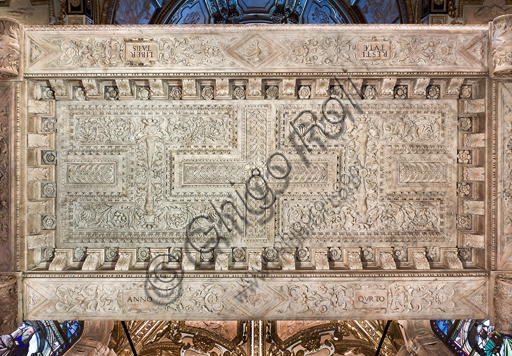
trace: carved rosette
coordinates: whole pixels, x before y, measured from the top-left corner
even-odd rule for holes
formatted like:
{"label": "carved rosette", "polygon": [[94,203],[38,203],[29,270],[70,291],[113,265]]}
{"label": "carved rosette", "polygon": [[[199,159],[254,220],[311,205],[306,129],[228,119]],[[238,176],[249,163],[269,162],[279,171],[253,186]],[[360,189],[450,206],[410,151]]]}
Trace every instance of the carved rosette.
{"label": "carved rosette", "polygon": [[0,18],[0,77],[15,77],[19,76],[20,72],[21,46],[21,25],[17,21],[6,18]]}
{"label": "carved rosette", "polygon": [[495,77],[512,77],[512,15],[506,15],[497,17],[493,20],[491,50],[493,63],[492,74]]}

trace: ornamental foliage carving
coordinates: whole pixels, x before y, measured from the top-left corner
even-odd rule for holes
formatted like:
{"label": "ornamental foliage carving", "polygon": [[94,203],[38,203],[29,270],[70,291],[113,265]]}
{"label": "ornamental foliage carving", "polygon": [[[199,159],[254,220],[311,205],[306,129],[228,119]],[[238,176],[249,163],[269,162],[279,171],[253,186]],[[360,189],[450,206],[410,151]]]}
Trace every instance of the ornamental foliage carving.
{"label": "ornamental foliage carving", "polygon": [[19,23],[13,20],[7,19],[0,19],[0,77],[14,77],[19,75],[21,55],[21,31]]}

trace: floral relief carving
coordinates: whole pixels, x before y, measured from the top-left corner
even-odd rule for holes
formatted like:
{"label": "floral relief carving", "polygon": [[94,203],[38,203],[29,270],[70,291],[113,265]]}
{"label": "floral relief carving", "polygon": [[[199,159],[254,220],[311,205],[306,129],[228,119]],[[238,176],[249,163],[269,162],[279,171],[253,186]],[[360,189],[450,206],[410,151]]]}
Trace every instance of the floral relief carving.
{"label": "floral relief carving", "polygon": [[21,37],[20,30],[20,25],[15,21],[6,19],[2,19],[0,22],[0,77],[6,77],[19,76],[21,51],[20,44]]}
{"label": "floral relief carving", "polygon": [[58,61],[53,64],[54,67],[64,66],[83,67],[116,67],[124,64],[125,41],[121,38],[114,38],[102,40],[100,39],[86,38],[73,40],[69,39],[59,39],[53,40],[53,43],[60,46],[61,54]]}

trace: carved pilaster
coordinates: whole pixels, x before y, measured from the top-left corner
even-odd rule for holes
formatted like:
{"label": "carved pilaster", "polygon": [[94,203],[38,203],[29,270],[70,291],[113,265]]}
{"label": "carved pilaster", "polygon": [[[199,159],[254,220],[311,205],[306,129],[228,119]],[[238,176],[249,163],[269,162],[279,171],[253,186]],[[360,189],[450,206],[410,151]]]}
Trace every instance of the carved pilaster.
{"label": "carved pilaster", "polygon": [[509,334],[512,333],[512,273],[509,274],[496,276],[494,288],[494,308],[495,326],[500,332]]}
{"label": "carved pilaster", "polygon": [[0,77],[20,77],[21,48],[22,34],[22,26],[17,21],[6,18],[0,18]]}
{"label": "carved pilaster", "polygon": [[12,140],[16,140],[13,136],[13,124],[16,120],[14,115],[16,106],[14,97],[15,84],[6,86],[0,85],[0,247],[0,271],[15,271],[15,241],[12,229],[10,225],[10,218],[13,206],[13,200],[11,199],[12,175],[11,165],[13,164],[11,156],[12,146]]}
{"label": "carved pilaster", "polygon": [[492,64],[491,73],[493,77],[503,77],[512,78],[512,57],[510,54],[512,51],[512,15],[503,15],[505,16],[500,16],[494,19],[492,25],[492,37],[491,44]]}
{"label": "carved pilaster", "polygon": [[18,308],[17,283],[16,276],[1,275],[0,280],[0,335],[4,335],[13,332],[17,326],[17,320],[16,322]]}

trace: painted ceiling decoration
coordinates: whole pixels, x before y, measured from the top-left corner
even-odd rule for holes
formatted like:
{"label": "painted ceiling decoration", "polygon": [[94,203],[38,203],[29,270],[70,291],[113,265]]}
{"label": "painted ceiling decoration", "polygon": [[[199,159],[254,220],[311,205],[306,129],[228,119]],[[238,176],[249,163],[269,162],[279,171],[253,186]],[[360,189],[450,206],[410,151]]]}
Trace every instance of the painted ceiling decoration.
{"label": "painted ceiling decoration", "polygon": [[[128,333],[133,343],[137,356],[157,355],[162,356],[190,356],[195,355],[220,356],[248,356],[255,347],[260,349],[259,356],[331,356],[335,354],[342,355],[375,355],[383,334],[385,334],[380,356],[395,355],[404,343],[399,325],[395,320],[385,333],[386,321],[219,321],[132,321],[126,322]],[[109,345],[115,352],[117,356],[133,356],[129,342],[121,322],[116,322]]]}
{"label": "painted ceiling decoration", "polygon": [[255,23],[310,24],[379,23],[408,23],[406,0],[353,0],[348,4],[342,0],[183,0],[160,3],[159,0],[107,0],[103,8],[104,13],[103,20],[108,23],[119,24],[147,24],[151,23],[164,24],[251,24]]}

